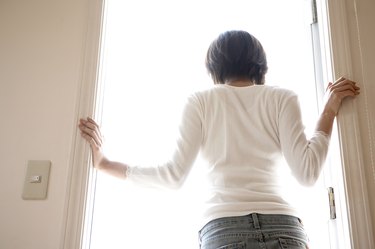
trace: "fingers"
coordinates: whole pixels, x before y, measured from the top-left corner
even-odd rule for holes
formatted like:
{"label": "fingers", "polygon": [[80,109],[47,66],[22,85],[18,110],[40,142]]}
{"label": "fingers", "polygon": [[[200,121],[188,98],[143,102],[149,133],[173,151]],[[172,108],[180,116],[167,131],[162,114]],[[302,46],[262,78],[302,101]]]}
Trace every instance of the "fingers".
{"label": "fingers", "polygon": [[98,129],[99,129],[99,125],[91,118],[89,117],[88,116],[87,121]]}
{"label": "fingers", "polygon": [[338,83],[343,81],[347,79],[341,76],[340,78],[335,81],[335,83]]}
{"label": "fingers", "polygon": [[341,77],[333,83],[329,83],[327,89],[326,96],[327,96],[325,109],[336,114],[337,114],[340,108],[342,102],[345,98],[350,97],[354,97],[359,94],[360,87],[356,86],[356,82],[350,80],[343,77]]}
{"label": "fingers", "polygon": [[353,81],[343,77],[340,77],[340,78],[333,83],[334,84],[330,83],[330,87],[332,88],[341,86],[345,85],[349,85],[356,86],[356,82]]}
{"label": "fingers", "polygon": [[336,83],[330,83],[328,86],[328,90],[332,93],[342,95],[342,97],[353,96],[355,96],[359,94],[360,86],[359,88],[356,84],[356,82],[350,80],[343,77],[340,77],[339,79],[334,82]]}
{"label": "fingers", "polygon": [[82,128],[87,128],[87,130],[91,130],[95,132],[100,133],[99,127],[95,122],[90,120],[90,119],[86,120],[81,120]]}
{"label": "fingers", "polygon": [[99,144],[95,141],[96,140],[87,134],[86,133],[82,133],[82,137],[89,143],[91,147],[97,149],[99,148]]}
{"label": "fingers", "polygon": [[329,89],[333,84],[332,82],[329,82],[327,87],[326,90],[327,92]]}
{"label": "fingers", "polygon": [[349,94],[349,95],[352,94],[353,96],[359,94],[359,87],[351,85],[352,84],[342,84],[337,86],[331,87],[330,91],[334,93],[343,93],[345,92]]}
{"label": "fingers", "polygon": [[95,140],[97,144],[101,144],[102,142],[102,137],[99,128],[95,126],[91,123],[86,121],[81,121],[80,125],[79,126],[80,129],[83,134],[87,134],[88,135],[94,139],[96,139]]}
{"label": "fingers", "polygon": [[90,146],[93,148],[97,149],[101,146],[103,142],[102,137],[99,126],[93,119],[89,118],[85,119],[80,119],[79,128],[81,132],[82,137],[89,142]]}

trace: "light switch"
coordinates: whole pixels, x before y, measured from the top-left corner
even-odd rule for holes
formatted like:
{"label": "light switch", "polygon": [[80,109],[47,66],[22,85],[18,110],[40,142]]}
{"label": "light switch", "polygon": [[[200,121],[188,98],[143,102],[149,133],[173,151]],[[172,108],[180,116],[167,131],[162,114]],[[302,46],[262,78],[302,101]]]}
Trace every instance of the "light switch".
{"label": "light switch", "polygon": [[49,174],[51,165],[51,161],[45,160],[32,160],[28,162],[27,171],[26,176],[24,181],[24,185],[22,197],[25,200],[39,200],[46,199],[48,186]]}
{"label": "light switch", "polygon": [[39,175],[35,175],[37,176],[31,176],[29,180],[30,183],[41,183],[41,178],[43,178]]}

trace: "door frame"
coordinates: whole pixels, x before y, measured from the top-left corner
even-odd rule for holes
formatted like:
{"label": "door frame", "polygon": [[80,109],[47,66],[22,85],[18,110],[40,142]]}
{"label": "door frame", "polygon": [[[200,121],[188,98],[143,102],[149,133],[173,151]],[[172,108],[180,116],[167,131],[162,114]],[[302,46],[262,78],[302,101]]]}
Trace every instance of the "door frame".
{"label": "door frame", "polygon": [[[91,220],[91,211],[93,200],[93,192],[95,188],[95,171],[92,167],[89,146],[81,137],[79,130],[77,128],[72,146],[72,150],[69,162],[67,187],[66,191],[61,238],[60,249],[75,249],[90,248],[86,246],[89,239],[84,231],[89,228]],[[103,90],[99,76],[100,69],[101,47],[102,38],[105,24],[104,16],[105,6],[105,0],[91,0],[88,4],[88,15],[86,30],[86,36],[83,47],[84,56],[81,67],[81,77],[77,92],[78,104],[77,102],[75,119],[77,124],[80,118],[85,117],[98,117],[97,112],[100,108],[101,104],[100,94]]]}
{"label": "door frame", "polygon": [[[358,107],[355,101],[344,102],[337,119],[338,134],[344,178],[344,186],[340,192],[346,196],[344,205],[346,205],[348,212],[350,239],[349,243],[351,249],[374,248],[374,243],[366,183],[357,112]],[[90,208],[93,172],[90,161],[89,146],[82,139],[77,128],[73,143],[68,172],[68,179],[65,205],[64,209],[61,245],[60,249],[80,249],[85,247],[87,238],[84,238],[84,231],[90,218],[87,211]],[[76,120],[82,117],[90,116],[95,117],[97,108],[100,104],[99,94],[102,90],[98,78],[100,55],[104,18],[104,10],[105,0],[92,0],[89,5],[86,40],[84,47],[85,56],[82,65],[82,74],[78,92],[78,105],[76,109]],[[322,27],[326,36],[322,38],[326,49],[330,49],[330,56],[325,56],[326,70],[332,72],[332,78],[336,78],[341,75],[352,76],[351,55],[347,13],[347,4],[351,3],[355,4],[355,0],[318,0],[318,7],[325,17],[326,27]]]}
{"label": "door frame", "polygon": [[[340,150],[340,154],[343,171],[343,188],[339,189],[339,194],[347,196],[344,199],[347,211],[349,226],[350,244],[352,249],[371,248],[375,248],[374,242],[368,193],[365,174],[365,167],[363,159],[358,112],[359,107],[356,101],[344,101],[337,118],[337,126]],[[318,5],[324,19],[322,25],[327,27],[322,27],[323,31],[326,35],[324,38],[325,48],[330,51],[330,56],[326,56],[326,69],[332,72],[332,78],[327,80],[336,79],[343,76],[359,81],[363,79],[363,75],[356,75],[361,79],[353,79],[353,70],[351,52],[350,35],[354,39],[359,40],[357,2],[356,0],[321,0]],[[349,19],[348,10],[350,6],[354,6],[355,18]],[[355,22],[355,30],[349,30],[349,22]]]}

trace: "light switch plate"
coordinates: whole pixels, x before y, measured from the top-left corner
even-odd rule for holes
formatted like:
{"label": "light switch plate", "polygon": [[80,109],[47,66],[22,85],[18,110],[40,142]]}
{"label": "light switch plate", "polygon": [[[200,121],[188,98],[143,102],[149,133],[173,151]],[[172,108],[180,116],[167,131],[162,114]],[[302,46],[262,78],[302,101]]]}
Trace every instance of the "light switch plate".
{"label": "light switch plate", "polygon": [[47,198],[47,193],[49,176],[51,164],[51,161],[45,160],[28,160],[27,172],[25,177],[22,198],[25,200],[42,200]]}

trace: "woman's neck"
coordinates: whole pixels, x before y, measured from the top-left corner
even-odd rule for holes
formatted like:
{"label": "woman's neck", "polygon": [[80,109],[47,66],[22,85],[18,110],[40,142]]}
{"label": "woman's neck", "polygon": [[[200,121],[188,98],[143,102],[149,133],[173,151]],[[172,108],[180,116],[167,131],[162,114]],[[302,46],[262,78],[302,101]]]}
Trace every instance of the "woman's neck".
{"label": "woman's neck", "polygon": [[242,87],[251,86],[255,84],[252,81],[248,80],[229,80],[224,83],[231,86]]}

